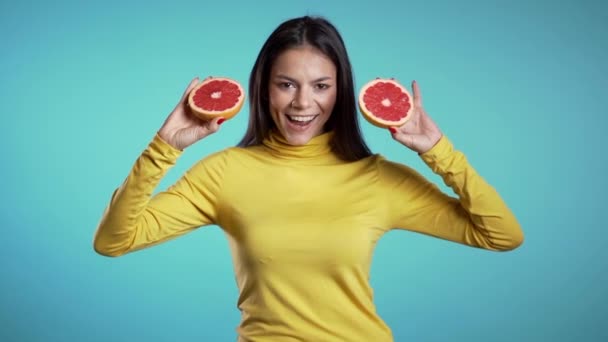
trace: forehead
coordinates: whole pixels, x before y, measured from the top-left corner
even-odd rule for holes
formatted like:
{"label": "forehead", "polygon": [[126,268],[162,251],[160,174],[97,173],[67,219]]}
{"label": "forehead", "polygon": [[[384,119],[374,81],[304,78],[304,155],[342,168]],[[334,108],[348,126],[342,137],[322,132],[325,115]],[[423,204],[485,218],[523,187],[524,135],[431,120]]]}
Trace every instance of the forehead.
{"label": "forehead", "polygon": [[298,47],[289,49],[283,52],[277,57],[272,66],[271,75],[275,76],[280,75],[304,78],[335,77],[336,73],[336,68],[331,59],[319,50],[308,45]]}

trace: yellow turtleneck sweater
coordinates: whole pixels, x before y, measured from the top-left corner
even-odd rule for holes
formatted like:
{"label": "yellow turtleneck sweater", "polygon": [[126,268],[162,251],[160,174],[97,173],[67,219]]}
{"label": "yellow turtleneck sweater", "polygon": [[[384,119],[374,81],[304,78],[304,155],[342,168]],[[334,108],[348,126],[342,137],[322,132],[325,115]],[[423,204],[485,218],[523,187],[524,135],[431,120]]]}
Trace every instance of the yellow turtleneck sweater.
{"label": "yellow turtleneck sweater", "polygon": [[460,199],[447,196],[409,167],[388,161],[379,154],[356,162],[343,162],[330,151],[331,132],[313,138],[306,146],[290,146],[278,134],[272,134],[262,145],[248,148],[230,148],[206,157],[191,168],[170,188],[151,197],[155,187],[181,154],[157,135],[138,159],[124,183],[115,191],[98,227],[94,241],[94,249],[102,255],[117,256],[166,241],[205,225],[217,225],[224,230],[230,243],[239,294],[238,305],[243,318],[237,329],[240,341],[324,341],[371,341],[378,342],[393,341],[391,331],[376,312],[368,279],[373,250],[379,238],[393,228],[406,229],[469,245],[492,250],[510,250],[522,243],[523,235],[515,218],[495,190],[480,177],[445,136],[430,150],[420,156],[454,191]]}

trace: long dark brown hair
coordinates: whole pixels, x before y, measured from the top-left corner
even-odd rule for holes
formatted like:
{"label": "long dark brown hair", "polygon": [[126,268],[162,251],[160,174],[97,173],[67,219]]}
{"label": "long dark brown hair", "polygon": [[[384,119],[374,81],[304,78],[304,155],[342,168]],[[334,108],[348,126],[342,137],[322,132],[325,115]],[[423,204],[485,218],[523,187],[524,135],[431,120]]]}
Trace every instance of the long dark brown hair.
{"label": "long dark brown hair", "polygon": [[271,68],[277,57],[286,50],[307,44],[317,49],[330,58],[336,67],[337,71],[337,95],[333,112],[324,127],[325,131],[334,130],[334,135],[330,143],[333,151],[342,159],[348,161],[355,161],[370,156],[371,153],[363,138],[359,127],[351,66],[344,43],[337,29],[327,20],[321,17],[304,16],[285,21],[274,30],[261,49],[251,72],[249,83],[250,116],[247,131],[237,146],[244,147],[258,145],[268,136],[269,132],[275,125],[269,113],[269,80]]}

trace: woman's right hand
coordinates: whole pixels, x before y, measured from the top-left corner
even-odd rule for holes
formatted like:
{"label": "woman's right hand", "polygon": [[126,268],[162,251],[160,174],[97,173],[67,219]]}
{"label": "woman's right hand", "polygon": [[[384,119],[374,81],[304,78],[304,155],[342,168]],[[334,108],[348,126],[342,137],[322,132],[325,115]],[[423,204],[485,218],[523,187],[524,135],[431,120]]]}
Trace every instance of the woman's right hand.
{"label": "woman's right hand", "polygon": [[163,140],[177,149],[182,150],[205,137],[218,131],[220,125],[224,120],[224,118],[219,117],[209,121],[202,120],[193,115],[188,105],[188,94],[195,88],[199,81],[198,76],[191,81],[177,105],[165,121],[158,133]]}

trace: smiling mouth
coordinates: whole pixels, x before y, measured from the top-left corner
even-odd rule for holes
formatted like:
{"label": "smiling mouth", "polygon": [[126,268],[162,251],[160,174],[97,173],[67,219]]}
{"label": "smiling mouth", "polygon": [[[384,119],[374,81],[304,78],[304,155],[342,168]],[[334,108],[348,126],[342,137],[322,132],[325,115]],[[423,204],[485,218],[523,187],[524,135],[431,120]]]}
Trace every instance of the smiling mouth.
{"label": "smiling mouth", "polygon": [[291,115],[285,114],[289,121],[292,123],[303,126],[308,124],[312,122],[318,115]]}

